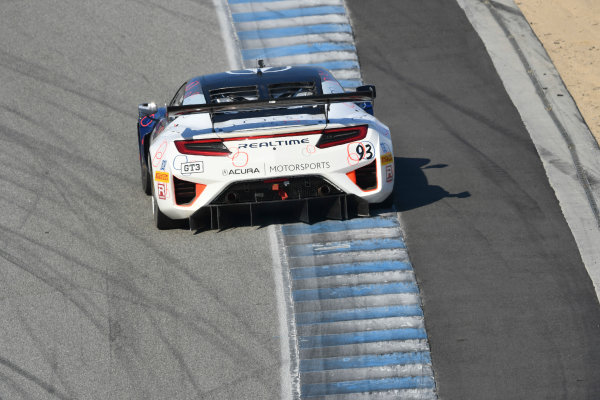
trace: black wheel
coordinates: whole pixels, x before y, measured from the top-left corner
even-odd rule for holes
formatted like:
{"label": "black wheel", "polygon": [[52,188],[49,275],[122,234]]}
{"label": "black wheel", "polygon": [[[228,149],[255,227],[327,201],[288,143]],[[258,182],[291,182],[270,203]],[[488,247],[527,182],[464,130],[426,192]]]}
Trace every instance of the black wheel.
{"label": "black wheel", "polygon": [[152,193],[152,184],[151,180],[150,169],[148,165],[149,159],[149,155],[146,156],[146,161],[140,159],[141,177],[142,188],[146,195],[151,195]]}
{"label": "black wheel", "polygon": [[156,227],[160,230],[164,230],[176,228],[180,227],[180,220],[174,220],[168,217],[162,213],[157,204],[156,198],[152,194],[152,205],[154,222]]}

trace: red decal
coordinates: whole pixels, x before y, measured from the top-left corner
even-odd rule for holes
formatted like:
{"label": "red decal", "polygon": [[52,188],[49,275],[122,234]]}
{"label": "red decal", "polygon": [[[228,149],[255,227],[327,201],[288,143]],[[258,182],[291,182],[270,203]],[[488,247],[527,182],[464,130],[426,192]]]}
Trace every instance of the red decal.
{"label": "red decal", "polygon": [[[152,114],[148,116],[144,116],[140,121],[140,125],[143,127],[146,127],[150,125],[153,121],[152,117],[153,118],[155,114]],[[148,120],[148,121],[145,125],[144,122],[147,118]]]}
{"label": "red decal", "polygon": [[188,91],[192,88],[198,85],[199,83],[199,81],[195,81],[191,82],[186,85],[186,89],[184,90]]}
{"label": "red decal", "polygon": [[364,150],[364,146],[363,144],[359,142],[360,143],[352,142],[354,143],[349,143],[347,146],[347,161],[349,165],[354,165],[361,161],[362,158],[356,150],[356,149],[360,149]]}
{"label": "red decal", "polygon": [[247,166],[249,159],[249,155],[245,152],[240,152],[238,148],[231,148],[232,153],[227,156],[232,159],[232,162],[233,166],[238,167],[238,168]]}
{"label": "red decal", "polygon": [[320,76],[322,81],[333,81],[335,80],[331,74],[326,70],[322,70],[318,72]]}
{"label": "red decal", "polygon": [[156,169],[158,167],[159,163],[163,156],[167,146],[167,142],[165,141],[163,141],[163,142],[155,153],[154,156],[153,165]]}
{"label": "red decal", "polygon": [[166,200],[168,197],[168,191],[166,183],[159,182],[158,185],[158,198],[162,200]]}

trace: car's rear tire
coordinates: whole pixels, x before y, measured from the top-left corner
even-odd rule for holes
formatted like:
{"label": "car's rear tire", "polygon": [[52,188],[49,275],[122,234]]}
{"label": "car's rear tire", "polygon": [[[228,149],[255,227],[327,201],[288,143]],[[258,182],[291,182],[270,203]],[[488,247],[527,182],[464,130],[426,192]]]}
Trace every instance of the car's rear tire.
{"label": "car's rear tire", "polygon": [[163,214],[158,206],[157,201],[154,195],[152,195],[152,200],[153,216],[156,227],[160,230],[166,230],[180,227],[180,220],[174,220],[170,218]]}
{"label": "car's rear tire", "polygon": [[146,161],[140,159],[141,177],[142,189],[146,195],[152,195],[152,186],[150,170],[148,163],[149,159],[149,155],[146,156]]}

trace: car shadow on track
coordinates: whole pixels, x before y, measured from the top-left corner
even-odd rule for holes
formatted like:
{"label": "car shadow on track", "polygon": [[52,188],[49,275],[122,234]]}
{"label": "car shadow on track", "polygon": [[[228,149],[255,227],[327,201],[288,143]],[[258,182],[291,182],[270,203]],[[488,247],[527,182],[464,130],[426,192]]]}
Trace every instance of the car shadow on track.
{"label": "car shadow on track", "polygon": [[[465,191],[453,194],[439,186],[429,185],[424,169],[445,168],[447,164],[435,164],[429,165],[430,160],[425,158],[411,158],[395,157],[395,168],[396,174],[393,197],[393,204],[371,205],[371,216],[397,211],[406,211],[428,205],[445,198],[465,198],[470,197],[470,193]],[[254,222],[250,224],[247,217],[244,213],[229,215],[223,227],[216,231],[223,231],[239,227],[252,225],[260,229],[275,224],[298,223],[299,219],[297,213],[274,209],[256,216]],[[311,223],[323,221],[324,217],[311,218]],[[193,231],[195,235],[207,229],[198,229]],[[186,221],[182,221],[182,228],[189,228]]]}
{"label": "car shadow on track", "polygon": [[395,157],[395,171],[396,175],[394,189],[394,204],[396,211],[406,211],[425,206],[433,203],[445,198],[467,198],[472,195],[467,191],[453,194],[439,186],[429,185],[424,169],[441,168],[446,168],[448,164],[429,164],[431,160],[424,158],[413,158]]}

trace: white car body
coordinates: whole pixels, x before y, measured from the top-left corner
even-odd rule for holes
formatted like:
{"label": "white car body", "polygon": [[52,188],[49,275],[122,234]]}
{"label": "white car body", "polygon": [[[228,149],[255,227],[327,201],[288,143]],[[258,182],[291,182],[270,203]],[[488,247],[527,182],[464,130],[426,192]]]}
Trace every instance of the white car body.
{"label": "white car body", "polygon": [[[214,114],[188,109],[181,112],[181,108],[206,104],[205,94],[196,93],[185,98],[177,111],[172,114],[170,108],[149,136],[151,141],[146,154],[155,205],[161,214],[172,220],[190,219],[204,208],[278,201],[301,200],[335,195],[354,196],[368,203],[380,203],[390,197],[394,184],[394,162],[390,131],[384,124],[353,102],[330,103],[326,105],[289,106],[290,114],[282,114],[280,105],[274,115],[269,115],[269,110],[264,106],[255,118],[252,112],[240,112],[240,120],[235,111],[222,111],[222,121],[215,121]],[[343,90],[337,81],[317,68],[321,81],[321,89],[317,94],[344,94]],[[315,191],[313,187],[304,193],[302,187],[297,194],[289,184],[291,178],[298,185],[299,179],[309,178],[326,182]],[[274,193],[248,194],[242,182],[252,182],[262,188],[270,185]],[[234,77],[238,74],[259,74],[260,79],[270,73],[269,67],[261,70],[249,70],[228,72]],[[360,139],[332,145],[340,135],[362,134],[366,129],[366,134]],[[377,183],[363,177],[362,168],[370,165]],[[212,146],[224,148],[222,154],[207,153],[202,146]],[[313,67],[286,67],[285,72],[289,76],[297,68],[309,69],[309,76]],[[304,186],[308,188],[313,181],[305,180]],[[319,106],[325,113],[314,113]],[[356,170],[362,180],[357,184]],[[319,141],[326,134],[328,142]],[[270,72],[275,75],[283,69]],[[302,100],[303,95],[294,98]]]}

